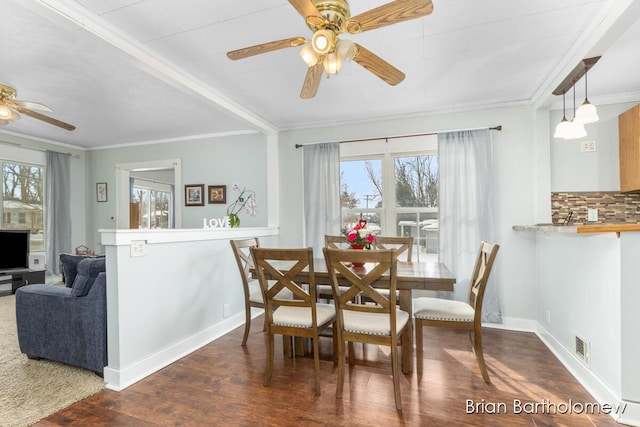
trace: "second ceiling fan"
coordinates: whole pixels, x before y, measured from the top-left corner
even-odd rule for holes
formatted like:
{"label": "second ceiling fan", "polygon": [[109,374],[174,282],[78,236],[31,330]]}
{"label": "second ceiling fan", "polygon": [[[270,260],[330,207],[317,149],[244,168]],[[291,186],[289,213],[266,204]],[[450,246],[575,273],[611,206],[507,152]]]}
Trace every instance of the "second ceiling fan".
{"label": "second ceiling fan", "polygon": [[227,55],[232,61],[285,48],[303,46],[300,51],[301,56],[309,68],[300,94],[301,98],[311,98],[316,95],[323,71],[329,75],[339,72],[343,63],[352,60],[391,85],[396,85],[405,79],[404,73],[362,46],[347,39],[340,39],[339,35],[346,32],[354,34],[425,16],[433,11],[432,0],[396,0],[352,17],[347,0],[288,0],[291,5],[302,15],[313,34],[309,41],[304,37],[295,37],[261,44],[228,52]]}

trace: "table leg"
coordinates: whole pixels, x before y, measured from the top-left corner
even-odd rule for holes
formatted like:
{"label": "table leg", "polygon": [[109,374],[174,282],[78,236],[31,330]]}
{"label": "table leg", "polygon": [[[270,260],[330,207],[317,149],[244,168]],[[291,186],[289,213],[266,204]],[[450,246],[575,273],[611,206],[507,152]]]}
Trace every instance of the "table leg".
{"label": "table leg", "polygon": [[409,313],[409,321],[402,337],[402,370],[404,374],[411,374],[413,371],[413,335],[412,294],[410,289],[403,290],[399,290],[399,303],[400,309]]}
{"label": "table leg", "polygon": [[[304,356],[307,352],[306,348],[309,344],[307,339],[300,337],[294,337],[295,352],[295,356]],[[286,357],[292,358],[292,336],[282,336],[283,342],[283,352]]]}

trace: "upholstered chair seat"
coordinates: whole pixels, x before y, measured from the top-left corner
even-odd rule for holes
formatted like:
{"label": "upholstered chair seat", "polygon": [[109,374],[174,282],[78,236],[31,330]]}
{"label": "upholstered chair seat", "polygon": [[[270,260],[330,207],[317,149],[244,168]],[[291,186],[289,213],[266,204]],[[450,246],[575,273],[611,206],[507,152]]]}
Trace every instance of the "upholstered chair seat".
{"label": "upholstered chair seat", "polygon": [[415,299],[414,312],[414,317],[418,319],[434,320],[439,321],[473,322],[475,311],[468,303],[459,301],[425,297]]}

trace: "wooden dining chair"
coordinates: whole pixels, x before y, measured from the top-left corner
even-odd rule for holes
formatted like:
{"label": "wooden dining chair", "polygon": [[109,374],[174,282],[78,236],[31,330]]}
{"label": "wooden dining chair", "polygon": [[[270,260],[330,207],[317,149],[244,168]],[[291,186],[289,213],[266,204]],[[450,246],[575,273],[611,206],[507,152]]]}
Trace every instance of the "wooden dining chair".
{"label": "wooden dining chair", "polygon": [[[244,294],[245,316],[245,325],[242,346],[245,346],[250,332],[251,322],[251,307],[264,309],[265,307],[263,300],[262,293],[259,287],[252,291],[250,287],[250,282],[258,279],[252,278],[251,269],[254,267],[249,248],[254,246],[259,247],[259,238],[248,238],[250,239],[234,240],[230,241],[242,280]],[[263,328],[264,332],[266,329],[266,316]]]}
{"label": "wooden dining chair", "polygon": [[406,262],[412,262],[413,242],[413,236],[403,237],[381,236],[376,236],[376,240],[374,246],[375,249],[396,249],[398,257],[406,256]]}
{"label": "wooden dining chair", "polygon": [[333,248],[342,249],[347,249],[349,246],[346,236],[327,235],[326,234],[324,238],[325,246]]}
{"label": "wooden dining chair", "polygon": [[[336,249],[348,249],[349,245],[345,236],[325,235],[325,247],[328,247]],[[333,293],[331,285],[322,285],[317,285],[317,295],[319,299],[328,300],[333,299]]]}
{"label": "wooden dining chair", "polygon": [[[265,305],[263,299],[262,292],[258,284],[252,291],[250,283],[258,280],[252,275],[251,270],[254,266],[253,260],[250,253],[250,247],[259,247],[259,238],[248,238],[250,239],[232,240],[230,242],[238,267],[242,281],[244,295],[245,317],[245,325],[242,346],[246,346],[251,326],[251,307],[264,309]],[[291,292],[284,290],[279,298],[291,298]],[[263,326],[263,332],[266,331],[266,316]]]}
{"label": "wooden dining chair", "polygon": [[484,381],[489,385],[490,381],[485,362],[482,347],[482,306],[484,294],[492,267],[500,245],[482,242],[479,251],[471,278],[468,302],[426,297],[422,297],[414,299],[414,310],[416,341],[417,372],[422,375],[423,369],[423,326],[430,326],[463,329],[469,330],[469,337]]}
{"label": "wooden dining chair", "polygon": [[[350,343],[349,364],[355,363],[351,344],[355,342],[366,344],[382,345],[390,347],[395,402],[397,410],[402,410],[398,350],[398,337],[401,337],[410,321],[408,312],[397,309],[396,292],[397,266],[397,254],[395,250],[350,251],[325,247],[323,250],[334,294],[334,305],[336,309],[336,334],[338,357],[338,378],[335,397],[341,398],[343,393],[345,362],[345,342]],[[353,304],[353,299],[361,293],[376,304]],[[371,263],[361,268],[347,267],[346,262],[355,262]],[[375,285],[386,286],[390,291],[388,296],[381,295]],[[343,292],[339,292],[339,284],[348,288]]]}
{"label": "wooden dining chair", "polygon": [[[333,324],[335,320],[335,310],[333,305],[317,303],[316,298],[313,257],[313,248],[289,249],[276,249],[251,247],[251,251],[265,303],[265,307],[267,342],[267,363],[263,386],[270,386],[274,361],[274,334],[312,338],[315,375],[315,387],[316,395],[320,395],[321,390],[320,383],[319,345],[319,333]],[[308,269],[304,285],[295,281],[295,277],[304,269]],[[279,299],[278,294],[284,290],[289,290],[293,295],[293,299]],[[277,263],[286,262],[291,265],[285,271]],[[269,278],[276,282],[269,287]]]}

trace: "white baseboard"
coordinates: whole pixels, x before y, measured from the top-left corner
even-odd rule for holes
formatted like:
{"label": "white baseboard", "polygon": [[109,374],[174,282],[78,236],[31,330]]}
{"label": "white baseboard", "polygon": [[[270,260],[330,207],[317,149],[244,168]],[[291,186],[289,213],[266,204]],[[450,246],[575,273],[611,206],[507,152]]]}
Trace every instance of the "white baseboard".
{"label": "white baseboard", "polygon": [[104,379],[106,383],[106,388],[116,391],[121,391],[135,383],[204,346],[244,324],[245,319],[244,312],[240,312],[207,329],[146,358],[133,365],[122,368],[117,368],[109,366],[105,367],[104,372]]}

